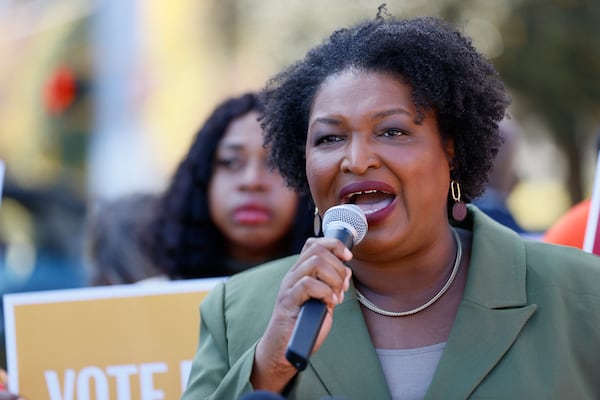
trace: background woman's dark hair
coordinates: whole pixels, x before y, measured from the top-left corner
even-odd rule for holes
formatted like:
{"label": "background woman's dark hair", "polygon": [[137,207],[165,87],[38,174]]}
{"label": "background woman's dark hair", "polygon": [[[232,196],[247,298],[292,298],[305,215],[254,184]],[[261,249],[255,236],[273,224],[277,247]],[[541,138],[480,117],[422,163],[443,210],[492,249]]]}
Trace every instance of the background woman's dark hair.
{"label": "background woman's dark hair", "polygon": [[336,31],[326,41],[310,50],[304,58],[269,80],[261,95],[266,109],[262,123],[266,134],[266,142],[272,146],[271,160],[281,171],[289,185],[301,192],[308,192],[304,153],[310,108],[319,87],[327,77],[351,68],[361,71],[389,73],[402,79],[411,85],[419,119],[424,110],[433,109],[436,113],[438,126],[444,139],[453,139],[455,148],[452,177],[460,182],[462,195],[467,201],[482,193],[495,155],[501,142],[498,132],[498,123],[505,115],[509,99],[495,69],[472,45],[470,40],[459,33],[452,26],[437,18],[427,17],[405,20],[378,15],[375,19],[362,22],[350,28]]}
{"label": "background woman's dark hair", "polygon": [[93,205],[87,217],[85,250],[86,260],[90,268],[89,282],[91,286],[122,284],[132,283],[159,275],[163,272],[152,260],[144,244],[143,239],[155,209],[156,195],[147,193],[132,193],[109,201],[103,201]]}
{"label": "background woman's dark hair", "polygon": [[[255,93],[249,93],[229,99],[217,106],[196,135],[189,151],[178,167],[168,187],[158,203],[156,214],[145,240],[146,245],[156,263],[163,268],[171,278],[185,279],[227,275],[230,273],[225,266],[226,254],[223,236],[214,224],[209,212],[208,197],[208,187],[212,175],[215,152],[222,137],[233,120],[253,111],[262,112],[262,108]],[[301,198],[287,254],[294,254],[300,250],[311,231],[312,215],[306,199]]]}

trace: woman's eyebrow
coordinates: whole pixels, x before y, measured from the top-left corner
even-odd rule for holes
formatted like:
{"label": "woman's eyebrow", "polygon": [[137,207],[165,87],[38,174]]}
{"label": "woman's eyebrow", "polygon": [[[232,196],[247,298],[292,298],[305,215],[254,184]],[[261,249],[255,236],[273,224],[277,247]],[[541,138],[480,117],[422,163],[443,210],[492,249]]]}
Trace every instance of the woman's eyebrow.
{"label": "woman's eyebrow", "polygon": [[371,117],[371,120],[380,119],[391,115],[398,114],[403,114],[411,116],[413,115],[407,110],[403,108],[394,108],[396,109],[392,109],[379,112],[375,114]]}
{"label": "woman's eyebrow", "polygon": [[232,150],[242,150],[245,146],[245,144],[240,142],[223,142],[220,147],[223,149]]}
{"label": "woman's eyebrow", "polygon": [[337,126],[341,125],[341,122],[338,120],[333,118],[325,117],[321,117],[317,118],[309,125],[312,126],[318,123],[322,123],[324,124]]}

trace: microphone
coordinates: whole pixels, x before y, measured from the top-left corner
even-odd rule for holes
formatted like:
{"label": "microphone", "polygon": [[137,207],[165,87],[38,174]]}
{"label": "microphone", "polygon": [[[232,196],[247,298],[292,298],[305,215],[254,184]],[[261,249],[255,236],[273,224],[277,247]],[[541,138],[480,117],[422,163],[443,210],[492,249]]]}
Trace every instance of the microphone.
{"label": "microphone", "polygon": [[[317,299],[309,299],[302,307],[286,350],[286,358],[299,372],[306,368],[308,361],[327,311],[325,304]],[[368,226],[365,215],[358,206],[351,204],[345,204],[332,207],[325,212],[322,224],[324,236],[339,239],[349,250],[366,236]]]}

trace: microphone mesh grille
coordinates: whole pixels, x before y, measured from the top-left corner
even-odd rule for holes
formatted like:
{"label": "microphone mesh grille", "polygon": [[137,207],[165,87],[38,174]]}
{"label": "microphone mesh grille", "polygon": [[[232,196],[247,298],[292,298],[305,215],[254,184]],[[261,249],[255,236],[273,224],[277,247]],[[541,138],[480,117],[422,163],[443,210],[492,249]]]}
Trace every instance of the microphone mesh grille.
{"label": "microphone mesh grille", "polygon": [[356,230],[357,235],[354,239],[354,245],[355,245],[362,241],[366,234],[368,229],[367,221],[365,215],[359,207],[353,204],[344,204],[331,207],[325,212],[322,223],[323,231],[326,231],[327,227],[330,223],[336,222],[336,223],[340,222],[348,224]]}

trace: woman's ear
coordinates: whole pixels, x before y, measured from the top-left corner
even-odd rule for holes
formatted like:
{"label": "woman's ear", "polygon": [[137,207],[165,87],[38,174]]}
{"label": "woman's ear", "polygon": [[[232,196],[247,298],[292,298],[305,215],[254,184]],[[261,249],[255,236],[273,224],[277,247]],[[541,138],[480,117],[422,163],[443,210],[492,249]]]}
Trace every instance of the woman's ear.
{"label": "woman's ear", "polygon": [[451,138],[444,138],[443,141],[444,150],[445,150],[447,157],[450,169],[451,170],[455,169],[454,168],[454,163],[455,153],[454,140]]}

